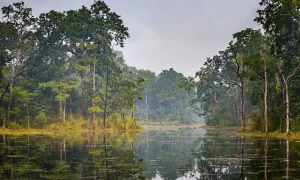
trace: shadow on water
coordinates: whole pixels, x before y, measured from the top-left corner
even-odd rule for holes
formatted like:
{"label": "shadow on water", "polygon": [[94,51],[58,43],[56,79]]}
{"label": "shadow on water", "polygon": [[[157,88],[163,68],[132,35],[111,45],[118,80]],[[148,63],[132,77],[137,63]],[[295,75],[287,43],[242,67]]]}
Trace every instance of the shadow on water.
{"label": "shadow on water", "polygon": [[294,179],[300,177],[300,142],[278,139],[240,136],[230,131],[205,130],[197,128],[195,129],[187,129],[160,131],[159,130],[147,131],[140,134],[123,133],[119,134],[86,134],[74,137],[51,137],[39,135],[31,136],[19,136],[3,135],[0,147],[0,179],[123,179]]}

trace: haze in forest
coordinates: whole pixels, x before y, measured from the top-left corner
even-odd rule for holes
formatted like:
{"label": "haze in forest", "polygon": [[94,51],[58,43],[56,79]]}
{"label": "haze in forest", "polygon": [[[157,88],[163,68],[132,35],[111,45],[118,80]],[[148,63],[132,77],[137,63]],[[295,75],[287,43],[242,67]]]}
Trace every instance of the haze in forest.
{"label": "haze in forest", "polygon": [[[259,7],[259,0],[232,0],[228,1],[220,0],[215,1],[207,0],[192,0],[188,1],[172,0],[152,0],[148,1],[132,0],[104,0],[111,9],[111,10],[119,14],[126,25],[129,29],[130,38],[126,40],[126,46],[121,49],[128,65],[136,67],[139,69],[149,69],[157,74],[166,69],[173,68],[178,72],[182,73],[186,76],[194,76],[195,72],[202,66],[207,57],[211,57],[221,49],[225,48],[235,32],[248,28],[258,29],[259,25],[253,21],[257,14],[256,11]],[[61,11],[80,8],[82,5],[89,6],[95,1],[91,0],[42,0],[24,0],[25,4],[33,10],[33,14],[37,17],[40,13],[47,12],[50,10]],[[8,5],[19,1],[15,0],[0,0],[0,6]]]}

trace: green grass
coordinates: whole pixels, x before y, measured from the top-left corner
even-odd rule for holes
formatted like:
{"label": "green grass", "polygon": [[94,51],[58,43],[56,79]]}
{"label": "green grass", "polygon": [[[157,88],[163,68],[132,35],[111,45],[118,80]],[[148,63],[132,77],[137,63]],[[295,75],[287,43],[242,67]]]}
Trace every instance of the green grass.
{"label": "green grass", "polygon": [[254,131],[246,130],[244,131],[240,130],[236,132],[239,134],[251,136],[264,137],[268,137],[284,139],[300,139],[300,132],[292,132],[288,134],[277,131],[273,132],[270,132],[266,134],[265,132],[258,131]]}
{"label": "green grass", "polygon": [[20,135],[25,134],[34,135],[38,134],[53,135],[59,135],[63,136],[67,134],[79,134],[93,132],[109,133],[121,131],[136,131],[138,132],[143,131],[143,127],[135,123],[136,122],[132,119],[126,120],[123,124],[119,124],[115,122],[109,122],[109,120],[105,129],[103,126],[102,121],[98,121],[92,122],[88,120],[76,119],[72,119],[74,120],[66,120],[65,122],[61,123],[54,123],[47,125],[44,126],[40,128],[26,128],[21,126],[14,123],[11,123],[8,128],[3,129],[0,129],[0,133],[3,134]]}

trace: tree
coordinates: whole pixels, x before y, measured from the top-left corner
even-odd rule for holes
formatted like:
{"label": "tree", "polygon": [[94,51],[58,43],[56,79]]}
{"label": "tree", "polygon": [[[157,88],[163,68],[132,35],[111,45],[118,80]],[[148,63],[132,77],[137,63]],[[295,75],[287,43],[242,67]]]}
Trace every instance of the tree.
{"label": "tree", "polygon": [[285,104],[286,112],[285,110],[286,122],[286,133],[288,134],[290,131],[290,89],[290,85],[289,83],[290,79],[294,77],[300,67],[299,54],[300,35],[299,31],[300,27],[300,10],[299,12],[300,5],[300,1],[284,0],[261,0],[260,5],[265,8],[258,10],[258,17],[254,19],[263,26],[266,31],[272,38],[273,43],[272,46],[272,54],[280,60],[277,65],[278,69],[280,75],[283,80],[285,89]]}
{"label": "tree", "polygon": [[55,98],[59,103],[59,107],[60,117],[64,123],[65,120],[66,104],[67,97],[68,99],[69,97],[69,92],[77,86],[76,82],[72,81],[63,82],[59,82],[49,81],[51,82],[41,83],[40,86],[42,88],[50,88],[57,94]]}
{"label": "tree", "polygon": [[[2,13],[4,16],[5,21],[4,22],[10,25],[13,32],[13,35],[15,40],[10,46],[5,49],[11,57],[10,68],[11,68],[9,82],[9,88],[10,96],[8,105],[7,110],[7,117],[3,122],[3,127],[6,127],[10,120],[10,113],[12,98],[12,94],[14,82],[17,77],[25,71],[29,69],[28,64],[30,57],[34,52],[35,46],[35,39],[34,32],[36,28],[36,18],[33,17],[31,8],[26,8],[23,2],[18,3],[13,3],[13,5],[6,6],[2,7]],[[7,87],[4,92],[5,95]],[[3,96],[0,97],[3,98]]]}
{"label": "tree", "polygon": [[240,117],[241,127],[244,131],[245,129],[245,81],[247,69],[247,61],[251,55],[256,53],[258,51],[257,48],[261,43],[262,41],[262,35],[260,31],[258,31],[250,29],[246,29],[233,35],[234,40],[229,43],[229,47],[227,49],[224,54],[225,56],[223,59],[225,64],[235,73],[237,78],[238,78],[239,82],[238,86],[240,87],[240,98],[241,102],[240,107]]}
{"label": "tree", "polygon": [[143,95],[145,99],[145,115],[146,123],[148,126],[148,118],[149,102],[148,103],[149,96],[148,98],[149,94],[149,91],[151,87],[151,84],[154,83],[155,79],[155,73],[152,72],[148,70],[140,70],[139,72],[138,70],[138,75],[136,75],[140,78],[143,78],[144,80],[143,88],[144,90],[144,95]]}

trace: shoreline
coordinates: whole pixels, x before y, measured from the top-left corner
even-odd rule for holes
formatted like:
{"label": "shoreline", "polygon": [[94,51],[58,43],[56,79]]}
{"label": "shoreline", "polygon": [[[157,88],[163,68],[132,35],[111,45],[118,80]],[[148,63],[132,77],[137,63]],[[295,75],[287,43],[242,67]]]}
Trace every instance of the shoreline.
{"label": "shoreline", "polygon": [[181,124],[183,125],[178,124],[178,125],[171,124],[167,125],[169,124],[161,125],[153,125],[149,124],[151,125],[140,125],[146,130],[161,130],[170,129],[172,130],[186,128],[198,128],[207,129],[212,127],[209,127],[204,124],[195,124],[187,125]]}
{"label": "shoreline", "polygon": [[139,125],[143,128],[139,129],[129,129],[125,130],[115,129],[109,128],[111,129],[92,129],[94,130],[88,129],[61,129],[57,130],[51,129],[35,129],[31,128],[29,129],[25,128],[19,129],[0,129],[0,134],[5,135],[13,135],[17,136],[26,135],[35,135],[60,136],[62,137],[67,136],[73,136],[85,134],[97,134],[101,133],[105,134],[120,133],[141,133],[147,130],[187,130],[194,129],[217,130],[231,130],[235,131],[237,135],[242,136],[269,138],[285,139],[296,140],[300,140],[300,132],[292,132],[288,134],[279,132],[269,132],[267,135],[265,132],[255,131],[248,131],[250,130],[243,131],[239,130],[235,127],[222,127],[208,126],[204,124],[177,125],[171,124],[173,125]]}
{"label": "shoreline", "polygon": [[40,129],[0,129],[0,134],[5,135],[53,135],[62,136],[69,135],[74,134],[72,135],[82,134],[105,133],[109,133],[128,132],[143,132],[143,129],[135,129],[127,130],[109,129],[100,129],[92,130],[86,129],[74,130],[70,129],[62,130],[58,130]]}
{"label": "shoreline", "polygon": [[100,129],[102,128],[90,130],[92,129],[61,129],[57,130],[53,129],[40,129],[32,128],[26,129],[28,128],[16,129],[11,129],[7,128],[3,129],[4,128],[0,129],[0,134],[5,135],[60,135],[62,136],[72,134],[77,135],[75,134],[96,133],[108,133],[129,132],[143,132],[146,130],[171,130],[186,129],[184,128],[190,129],[194,129],[198,128],[205,129],[216,129],[216,128],[212,126],[208,126],[204,124],[179,125],[169,125],[165,124],[167,125],[140,125],[141,129],[129,129],[125,130],[115,129],[109,128],[111,129]]}
{"label": "shoreline", "polygon": [[265,137],[272,138],[283,139],[296,140],[300,140],[300,132],[291,132],[288,134],[280,132],[270,132],[266,134],[265,132],[255,131],[251,131],[245,130],[247,131],[237,131],[237,134],[242,135],[256,137],[262,137],[267,138]]}

